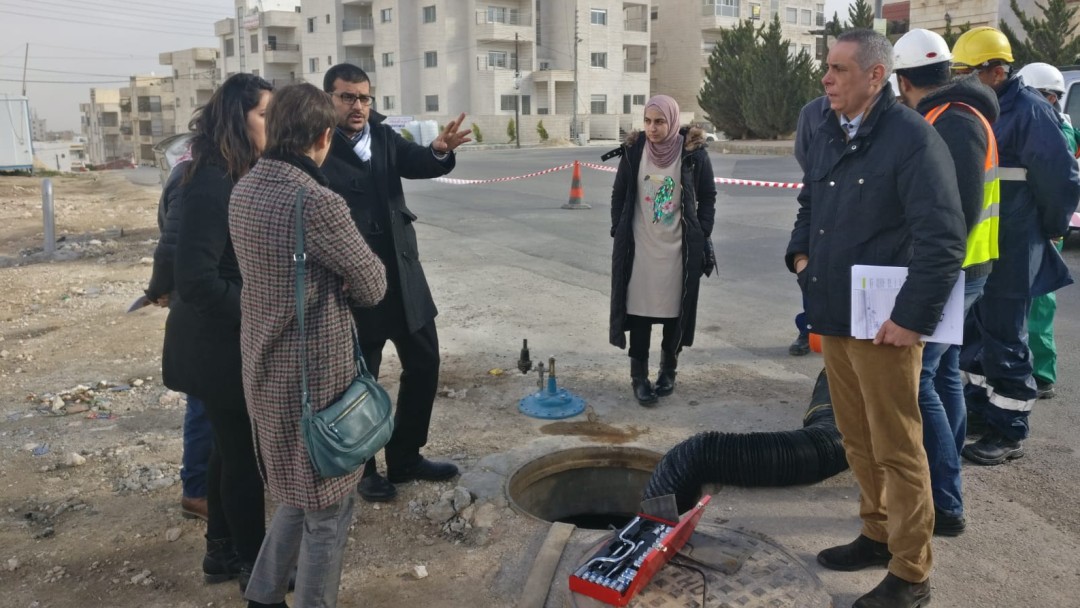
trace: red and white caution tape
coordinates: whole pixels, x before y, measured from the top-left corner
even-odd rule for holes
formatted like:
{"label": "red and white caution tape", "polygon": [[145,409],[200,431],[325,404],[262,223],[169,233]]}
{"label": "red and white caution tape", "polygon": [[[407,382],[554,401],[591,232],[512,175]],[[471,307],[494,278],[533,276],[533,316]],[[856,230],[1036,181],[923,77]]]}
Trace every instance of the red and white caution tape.
{"label": "red and white caution tape", "polygon": [[[485,179],[463,179],[444,177],[436,178],[432,181],[455,185],[478,185],[511,181],[535,177],[572,168],[575,164],[573,162],[532,173],[516,176]],[[803,184],[796,182],[783,182],[715,177],[714,182],[718,184],[774,188],[797,189],[801,188]],[[609,173],[616,173],[618,169],[612,166],[588,162],[578,162],[581,167]]]}

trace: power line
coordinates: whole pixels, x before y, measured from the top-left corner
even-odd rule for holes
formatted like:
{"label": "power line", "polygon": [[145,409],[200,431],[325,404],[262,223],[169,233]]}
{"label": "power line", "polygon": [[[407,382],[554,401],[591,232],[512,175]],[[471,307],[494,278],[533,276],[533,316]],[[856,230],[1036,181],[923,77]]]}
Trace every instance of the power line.
{"label": "power line", "polygon": [[44,0],[36,0],[35,5],[44,5],[58,7],[67,10],[72,10],[90,13],[89,16],[96,17],[100,16],[112,19],[116,19],[141,21],[145,19],[153,19],[160,20],[166,16],[170,22],[183,22],[202,25],[212,21],[211,17],[201,18],[193,18],[188,14],[180,15],[164,14],[158,11],[141,9],[134,7],[125,9],[121,12],[120,7],[114,6],[97,4],[92,2],[80,2],[76,5],[58,2],[51,2]]}
{"label": "power line", "polygon": [[[0,13],[15,15],[21,17],[44,20],[52,22],[58,22],[71,23],[79,25],[90,25],[98,27],[104,27],[124,30],[130,33],[133,28],[127,25],[120,25],[107,23],[91,22],[83,20],[65,19],[54,16],[33,15],[20,11],[12,11],[0,9]],[[215,37],[212,33],[208,34],[204,34],[199,32],[155,29],[157,28],[138,27],[140,31],[166,34],[194,36]]]}
{"label": "power line", "polygon": [[[77,5],[98,6],[112,10],[119,9],[124,13],[136,8],[140,11],[155,13],[161,15],[197,16],[199,15],[212,16],[218,19],[226,18],[234,13],[234,9],[221,10],[207,9],[191,9],[189,3],[184,3],[180,9],[176,4],[169,6],[156,6],[147,4],[146,0],[142,0],[136,7],[126,0],[108,0],[86,1],[78,0]],[[97,4],[103,1],[110,4]]]}
{"label": "power line", "polygon": [[[69,80],[31,80],[27,79],[25,83],[46,84],[126,84],[130,82],[130,80],[77,81]],[[0,78],[0,82],[25,82],[21,79],[12,79]]]}
{"label": "power line", "polygon": [[[105,74],[74,71],[53,70],[37,68],[27,68],[28,71],[81,76],[113,77],[116,78],[129,78],[132,74]],[[160,76],[160,78],[171,78],[175,80],[193,79],[202,78],[213,75],[217,69],[210,69],[195,72],[191,74],[183,74],[175,76]],[[22,69],[16,66],[0,64],[0,69],[9,69],[9,70]]]}
{"label": "power line", "polygon": [[[33,46],[59,50],[78,51],[82,53],[96,53],[107,57],[126,58],[139,58],[139,56],[129,54],[104,51],[93,49],[89,49],[74,47],[52,45],[33,42]],[[23,42],[17,48],[21,49]],[[151,58],[153,56],[145,56]]]}

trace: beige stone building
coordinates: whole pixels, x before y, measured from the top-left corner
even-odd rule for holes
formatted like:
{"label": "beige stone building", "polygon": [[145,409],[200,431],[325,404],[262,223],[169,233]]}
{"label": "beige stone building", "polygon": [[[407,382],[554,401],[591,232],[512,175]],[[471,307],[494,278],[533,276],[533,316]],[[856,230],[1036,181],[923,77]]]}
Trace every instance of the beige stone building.
{"label": "beige stone building", "polygon": [[220,41],[218,66],[222,81],[235,73],[245,72],[255,74],[278,86],[302,80],[304,70],[301,61],[301,39],[303,30],[312,24],[302,16],[300,0],[236,0],[234,16],[217,21],[214,25],[214,32]]}
{"label": "beige stone building", "polygon": [[132,157],[131,126],[126,120],[121,107],[121,93],[119,89],[110,89],[90,88],[90,102],[79,104],[82,115],[82,133],[86,140],[85,149],[87,162],[96,165],[119,159],[127,159]]}
{"label": "beige stone building", "polygon": [[122,115],[122,124],[129,126],[135,164],[142,165],[155,165],[154,145],[167,137],[176,134],[176,117],[174,85],[172,77],[148,76],[131,76],[129,86],[120,89],[120,104]]}
{"label": "beige stone building", "polygon": [[779,15],[784,37],[789,40],[792,54],[803,50],[814,57],[816,50],[816,36],[810,32],[821,29],[825,21],[824,0],[668,0],[661,2],[653,1],[652,17],[651,92],[669,94],[677,100],[685,116],[692,113],[688,120],[695,122],[705,122],[705,117],[696,99],[702,86],[709,57],[722,30],[734,27],[740,20],[754,19],[767,24],[775,15]]}
{"label": "beige stone building", "polygon": [[202,47],[163,53],[159,54],[159,63],[172,68],[173,91],[175,98],[175,121],[173,129],[176,134],[188,131],[188,124],[195,109],[207,103],[220,81],[218,75],[217,64],[219,49]]}
{"label": "beige stone building", "polygon": [[[1011,10],[1009,0],[911,0],[909,11],[911,28],[922,28],[941,32],[945,30],[946,14],[950,16],[953,29],[969,23],[972,27],[985,26],[998,27],[1003,18],[1017,33],[1022,35],[1022,29],[1016,17]],[[1035,4],[1035,0],[1017,0],[1018,7],[1030,16],[1035,15],[1041,16],[1041,11]]]}
{"label": "beige stone building", "polygon": [[[585,138],[614,138],[631,123],[630,112],[636,115],[648,94],[649,21],[647,0],[489,0],[305,0],[303,7],[304,29],[301,44],[305,79],[319,86],[328,66],[343,61],[361,66],[370,76],[377,109],[384,114],[435,120],[442,124],[464,110],[480,128],[487,142],[507,142],[506,128],[518,109],[522,142],[537,141],[536,123],[542,119],[549,136],[569,138],[576,110],[578,130]],[[575,51],[577,70],[577,94],[575,103]],[[574,47],[575,21],[578,44]]]}

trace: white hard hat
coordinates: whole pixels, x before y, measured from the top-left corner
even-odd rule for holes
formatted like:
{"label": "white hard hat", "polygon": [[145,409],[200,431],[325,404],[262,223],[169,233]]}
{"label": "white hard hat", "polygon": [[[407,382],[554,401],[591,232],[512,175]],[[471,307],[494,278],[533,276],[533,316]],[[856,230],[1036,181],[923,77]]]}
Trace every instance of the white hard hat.
{"label": "white hard hat", "polygon": [[916,28],[911,30],[902,36],[894,45],[894,69],[899,70],[919,67],[944,62],[951,62],[952,56],[947,43],[940,35],[929,30]]}
{"label": "white hard hat", "polygon": [[1054,67],[1045,63],[1038,62],[1026,65],[1018,72],[1025,84],[1039,90],[1052,91],[1060,96],[1065,93],[1064,79],[1062,73]]}

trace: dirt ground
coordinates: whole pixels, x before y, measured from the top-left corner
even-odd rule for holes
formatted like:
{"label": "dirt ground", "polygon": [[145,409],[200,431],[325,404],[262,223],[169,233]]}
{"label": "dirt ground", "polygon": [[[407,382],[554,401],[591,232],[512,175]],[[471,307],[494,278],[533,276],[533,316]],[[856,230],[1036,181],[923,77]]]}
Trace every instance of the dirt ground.
{"label": "dirt ground", "polygon": [[[124,313],[146,285],[158,232],[156,223],[157,187],[134,185],[120,172],[54,178],[60,250],[50,262],[41,255],[40,179],[0,177],[0,489],[0,607],[108,606],[117,608],[243,606],[236,584],[204,585],[201,575],[204,523],[179,517],[182,398],[159,383],[164,310],[153,308]],[[590,404],[589,419],[548,425],[516,414],[517,399],[534,389],[535,379],[513,370],[522,333],[538,336],[543,325],[527,307],[508,312],[501,304],[511,286],[530,283],[536,272],[484,244],[465,242],[453,249],[432,247],[426,265],[440,309],[443,359],[440,390],[426,454],[474,471],[483,458],[537,442],[633,443],[661,451],[697,430],[717,428],[744,432],[781,411],[797,422],[806,403],[791,398],[809,387],[809,378],[760,362],[685,366],[675,407],[644,411],[624,404],[623,359],[579,348],[592,318],[606,314],[592,277],[567,271],[559,279],[590,292],[595,309],[562,323],[559,337],[535,341],[533,357],[561,351],[573,362],[576,385]],[[466,499],[477,501],[446,521],[435,515],[457,483],[400,485],[397,501],[376,507],[359,502],[346,556],[340,600],[341,607],[417,606],[500,607],[514,605],[545,527],[511,510],[498,492]],[[972,510],[995,500],[1004,512],[994,529],[1008,529],[1007,509],[1030,508],[1044,518],[1036,525],[1009,530],[1008,569],[993,577],[999,558],[982,556],[995,537],[942,549],[959,556],[974,574],[939,605],[994,605],[1001,588],[1012,586],[1011,571],[1049,598],[1027,606],[1066,606],[1080,588],[1074,541],[1080,522],[1073,495],[1080,480],[1071,451],[1045,448],[1039,458],[1020,462],[1025,474],[1010,482],[1002,471],[982,470],[972,476]],[[779,490],[753,494],[735,489],[721,514],[783,537],[785,530],[806,518],[829,522],[839,504],[851,517],[841,525],[830,523],[784,540],[808,563],[823,542],[846,537],[854,528],[853,480],[848,473],[802,492],[821,499],[808,505]],[[822,575],[841,605],[850,604],[853,586]],[[397,361],[387,354],[382,381],[392,394],[396,391]],[[465,258],[491,271],[467,275],[454,263]],[[695,407],[723,394],[724,411]],[[1034,559],[1053,566],[1036,574],[1024,569]],[[990,498],[977,492],[991,485],[1003,491]],[[698,330],[707,339],[720,331],[707,324]],[[544,292],[536,298],[556,302],[559,294]]]}

